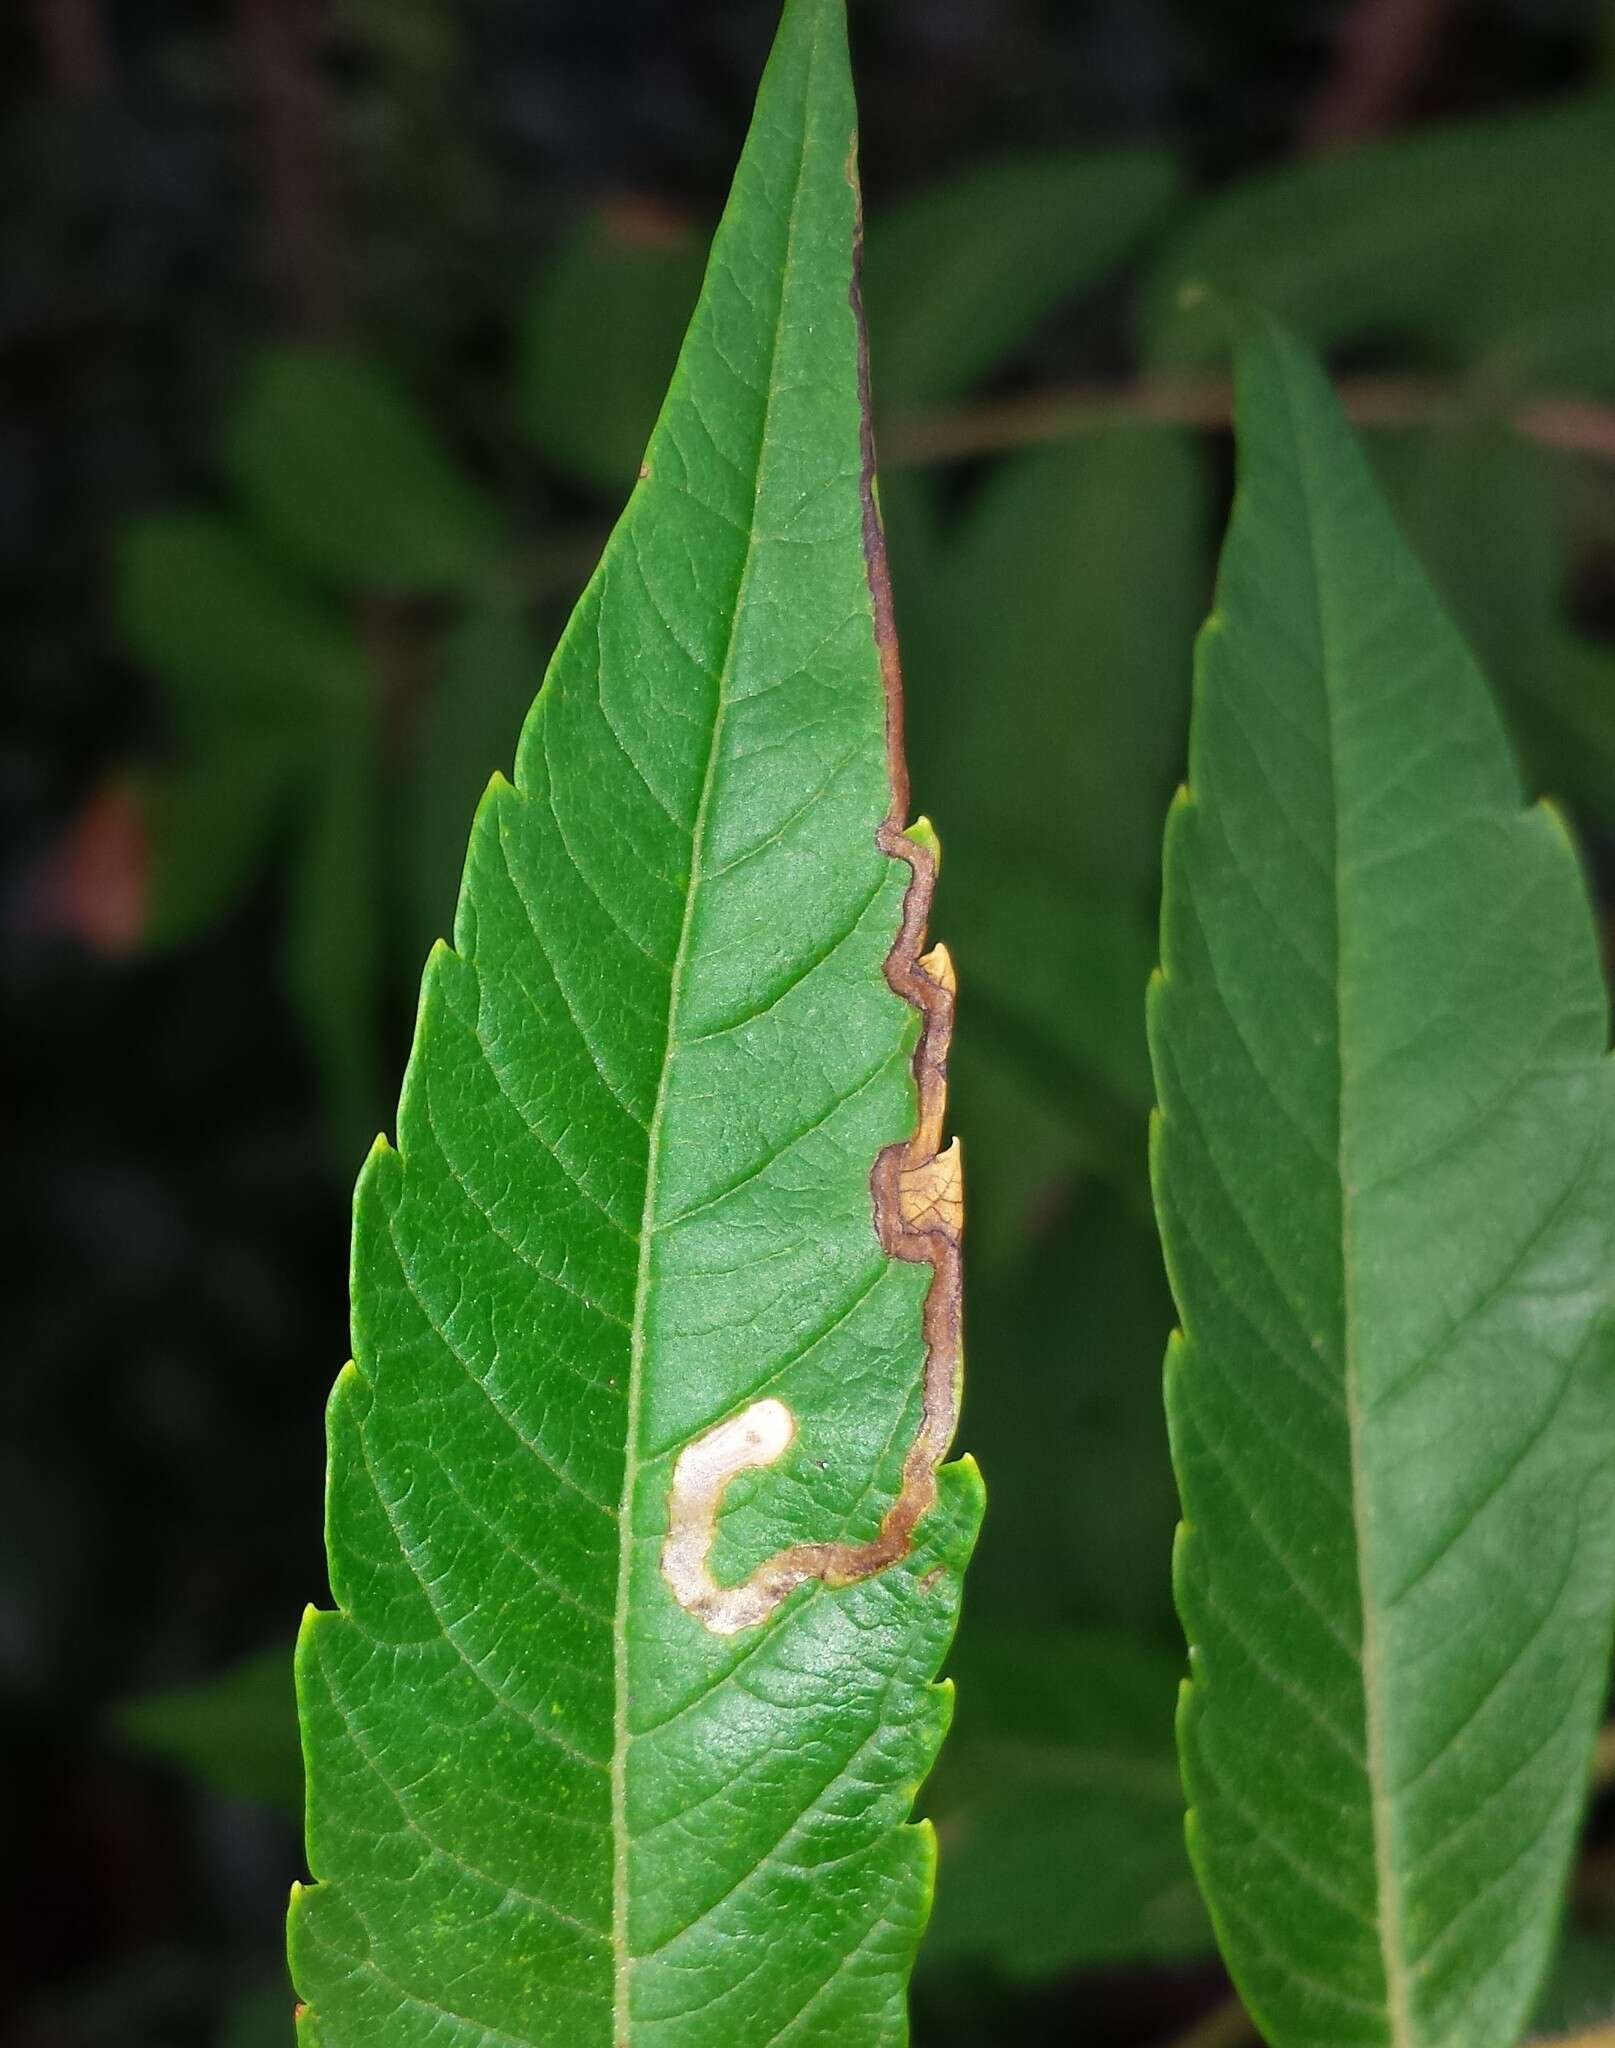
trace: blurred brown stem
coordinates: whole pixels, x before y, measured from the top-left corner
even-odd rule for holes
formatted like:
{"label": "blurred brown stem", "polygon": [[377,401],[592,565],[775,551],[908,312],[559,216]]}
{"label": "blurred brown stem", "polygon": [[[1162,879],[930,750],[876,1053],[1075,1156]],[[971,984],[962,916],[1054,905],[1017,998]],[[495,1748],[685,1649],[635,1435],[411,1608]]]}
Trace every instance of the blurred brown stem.
{"label": "blurred brown stem", "polygon": [[1335,149],[1390,127],[1411,96],[1441,29],[1450,0],[1358,0],[1344,20],[1334,69],[1307,122],[1301,147],[1310,154]]}
{"label": "blurred brown stem", "polygon": [[1166,2048],[1243,2048],[1258,2041],[1253,2026],[1240,2000],[1232,1996],[1168,2044]]}
{"label": "blurred brown stem", "polygon": [[[1133,423],[1226,429],[1233,417],[1232,385],[1222,380],[1159,379],[1126,384],[1078,384],[944,413],[914,415],[894,420],[883,435],[884,453],[898,465],[926,465],[1045,444],[1088,431]],[[1475,416],[1476,407],[1451,385],[1415,378],[1361,378],[1342,381],[1337,388],[1349,414],[1361,426],[1387,428],[1461,423]],[[1503,403],[1495,412],[1524,437],[1540,445],[1615,464],[1615,407],[1575,396],[1544,396]]]}
{"label": "blurred brown stem", "polygon": [[255,111],[268,260],[272,283],[288,324],[295,332],[330,337],[343,328],[348,294],[338,253],[332,246],[333,195],[329,190],[326,108],[312,45],[315,17],[307,0],[235,0],[235,22],[244,88]]}
{"label": "blurred brown stem", "polygon": [[96,100],[110,88],[113,78],[111,52],[98,0],[35,0],[35,18],[44,67],[53,88],[66,98],[82,101]]}
{"label": "blurred brown stem", "polygon": [[[1244,2048],[1259,2041],[1253,2026],[1238,1997],[1231,1997],[1189,2029],[1172,2040],[1165,2048]],[[1535,2043],[1533,2048],[1615,2048],[1615,2023],[1563,2036],[1554,2036]]]}

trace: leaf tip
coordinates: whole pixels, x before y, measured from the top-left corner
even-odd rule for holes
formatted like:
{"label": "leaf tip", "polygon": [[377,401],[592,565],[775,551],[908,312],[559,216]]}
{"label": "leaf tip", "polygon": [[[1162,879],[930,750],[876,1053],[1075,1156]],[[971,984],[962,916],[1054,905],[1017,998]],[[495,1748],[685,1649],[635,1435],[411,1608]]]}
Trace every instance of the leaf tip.
{"label": "leaf tip", "polygon": [[930,979],[950,997],[957,996],[957,976],[950,950],[945,943],[939,942],[919,959],[918,966]]}
{"label": "leaf tip", "polygon": [[1544,794],[1528,807],[1527,815],[1539,817],[1544,828],[1549,831],[1564,854],[1580,867],[1582,856],[1575,828],[1564,806],[1558,798]]}
{"label": "leaf tip", "polygon": [[[1169,1429],[1179,1401],[1192,1354],[1185,1334],[1180,1325],[1170,1332],[1165,1349],[1162,1368],[1163,1396],[1166,1406]],[[1180,1532],[1188,1526],[1186,1520],[1178,1524]]]}
{"label": "leaf tip", "polygon": [[905,836],[930,854],[937,874],[941,871],[942,849],[940,839],[930,819],[922,814],[907,829]]}
{"label": "leaf tip", "polygon": [[948,1504],[962,1511],[964,1520],[971,1533],[962,1556],[944,1553],[944,1567],[948,1576],[955,1577],[962,1569],[987,1502],[987,1486],[973,1453],[965,1451],[938,1467],[937,1478],[939,1490],[943,1497],[956,1496]]}
{"label": "leaf tip", "polygon": [[[1190,1339],[1180,1325],[1170,1333],[1164,1353],[1162,1374],[1164,1399],[1169,1435],[1173,1430],[1181,1404],[1185,1397],[1185,1384],[1194,1355]],[[1186,1516],[1178,1525],[1180,1536],[1189,1530],[1191,1526]],[[1175,1277],[1168,1262],[1168,1278],[1171,1283]]]}
{"label": "leaf tip", "polygon": [[[1161,1154],[1165,1139],[1166,1111],[1157,1101],[1149,1111],[1146,1142],[1147,1165],[1152,1189],[1155,1193],[1157,1210],[1159,1215],[1161,1198]],[[1153,1027],[1157,1008],[1156,991],[1152,986],[1146,1006],[1146,1022]],[[1164,977],[1160,986],[1165,987]]]}

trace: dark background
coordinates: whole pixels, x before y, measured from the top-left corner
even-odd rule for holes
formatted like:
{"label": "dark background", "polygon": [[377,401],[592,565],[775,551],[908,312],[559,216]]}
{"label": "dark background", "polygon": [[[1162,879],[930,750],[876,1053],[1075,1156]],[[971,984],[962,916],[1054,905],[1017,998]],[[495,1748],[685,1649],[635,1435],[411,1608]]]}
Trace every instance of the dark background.
{"label": "dark background", "polygon": [[[277,1963],[286,1884],[301,1870],[274,1673],[195,1713],[172,1700],[141,1730],[126,1703],[195,1686],[291,1640],[303,1603],[323,1598],[321,1406],[344,1353],[347,1190],[402,1069],[426,914],[398,897],[421,860],[406,804],[381,830],[340,929],[312,942],[332,981],[371,973],[359,1005],[297,993],[298,809],[273,810],[238,862],[163,810],[165,777],[207,723],[163,672],[120,580],[138,521],[192,510],[234,516],[220,441],[268,343],[339,348],[394,378],[515,535],[527,582],[516,601],[537,656],[512,687],[520,700],[611,515],[611,492],[549,449],[523,412],[524,323],[556,253],[601,203],[630,246],[655,250],[721,205],[777,10],[768,0],[19,0],[1,19],[0,794],[3,804],[4,1219],[12,1315],[0,1402],[0,1708],[10,1781],[0,1937],[0,2040],[9,2048],[240,2048],[289,2039]],[[1330,146],[1555,101],[1615,77],[1615,12],[1590,0],[1227,1],[855,0],[853,19],[870,213],[1000,152],[1164,144],[1200,193]],[[987,1965],[930,1966],[917,2004],[923,2040],[1164,2042],[1222,1994],[1214,1965],[1170,1962],[1009,1989]],[[441,592],[344,591],[335,605],[369,667],[380,785],[425,749],[447,616]],[[1137,317],[1126,268],[1060,309],[989,373],[998,394],[1131,378]],[[979,1296],[969,1440],[1014,1437],[1012,1405],[994,1417],[996,1363],[1077,1340],[1019,1280],[1001,1228]],[[1022,1204],[1053,1280],[1128,1285],[1103,1242],[1110,1212],[1089,1156],[1054,1153]],[[1591,640],[1608,628],[1615,578],[1595,519],[1564,601]],[[1145,1422],[1168,1313],[1150,1272],[1139,1282]],[[1213,432],[1198,451],[1212,508],[1227,490],[1227,445]],[[910,649],[916,746],[941,715]],[[970,503],[979,462],[938,476],[941,507]],[[162,862],[219,885],[200,907],[179,902]],[[1398,369],[1404,358],[1355,343],[1337,352],[1346,370]],[[216,785],[245,756],[208,741]],[[508,717],[472,782],[508,758]],[[919,573],[905,588],[896,509],[900,606],[922,606]],[[1138,1452],[1159,1495],[1162,1453],[1152,1435]],[[1144,1605],[1162,1606],[1164,1543]],[[1210,587],[1204,547],[1189,614]],[[1600,818],[1579,813],[1600,860]]]}

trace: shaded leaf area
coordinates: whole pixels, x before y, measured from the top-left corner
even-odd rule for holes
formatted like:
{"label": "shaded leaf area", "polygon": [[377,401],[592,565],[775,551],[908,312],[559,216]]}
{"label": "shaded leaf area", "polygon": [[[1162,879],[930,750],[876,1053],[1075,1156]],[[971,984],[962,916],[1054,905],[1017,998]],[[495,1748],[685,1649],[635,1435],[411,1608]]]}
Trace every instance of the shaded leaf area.
{"label": "shaded leaf area", "polygon": [[1168,1413],[1185,1517],[1176,1574],[1193,1675],[1180,1720],[1192,1850],[1230,1966],[1268,2040],[1498,2044],[1518,2039],[1548,1955],[1606,1678],[1615,1504],[1610,1500],[1610,1154],[1606,999],[1576,858],[1560,821],[1526,809],[1481,679],[1387,515],[1329,389],[1306,352],[1263,316],[1250,317],[1240,349],[1240,491],[1199,656],[1189,782],[1167,829],[1161,977],[1151,990],[1151,1042],[1161,1099],[1154,1182],[1183,1330],[1168,1359]]}
{"label": "shaded leaf area", "polygon": [[1124,429],[1007,462],[922,558],[901,554],[900,614],[914,671],[930,683],[911,723],[915,769],[951,826],[942,900],[973,985],[955,1054],[959,1110],[983,1230],[974,1248],[978,1270],[1024,1240],[1028,1218],[1055,1173],[1094,1170],[1143,1190],[1143,1125],[1151,1095],[1138,996],[1153,960],[1159,861],[1158,835],[1146,823],[1181,770],[1192,622],[1198,616],[1205,521],[1199,452],[1185,436]]}
{"label": "shaded leaf area", "polygon": [[227,1799],[271,1805],[297,1820],[303,1807],[303,1773],[298,1741],[291,1658],[286,1645],[278,1645],[199,1686],[153,1693],[125,1703],[115,1714],[114,1727],[124,1739],[196,1774]]}
{"label": "shaded leaf area", "polygon": [[1158,1350],[1173,1313],[1155,1235],[1127,1200],[1098,1181],[1087,1181],[1049,1219],[1029,1257],[975,1286],[969,1304],[972,1375],[966,1410],[970,1440],[984,1469],[993,1459],[992,1507],[972,1569],[970,1622],[1070,1630],[1132,1629],[1141,1639],[1174,1648],[1181,1640],[1172,1605],[1168,1565],[1178,1505],[1162,1424]]}
{"label": "shaded leaf area", "polygon": [[1092,1182],[1040,1233],[1034,1253],[974,1289],[970,1305],[971,1384],[964,1429],[989,1478],[990,1500],[951,1673],[960,1689],[956,1723],[923,1803],[939,1829],[938,1903],[921,1961],[928,1978],[945,1985],[956,1967],[987,1973],[1002,2011],[1006,1984],[1094,1965],[1207,1956],[1213,1942],[1184,1850],[1181,1785],[1170,1724],[1181,1660],[1167,1565],[1178,1506],[1161,1423],[1158,1344],[1172,1312],[1154,1234],[1126,1201]]}
{"label": "shaded leaf area", "polygon": [[[980,1504],[972,1471],[912,1464],[948,1322],[921,1315],[944,1266],[872,1212],[874,1162],[915,1135],[919,1013],[886,976],[923,855],[886,844],[893,774],[866,533],[854,257],[853,108],[840,0],[790,0],[695,318],[633,499],[565,635],[520,741],[514,785],[497,777],[477,811],[451,950],[432,953],[393,1148],[378,1142],[355,1196],[352,1363],[332,1397],[329,1554],[339,1611],[307,1620],[298,1657],[315,1885],[294,1897],[290,1937],[305,2039],[329,2048],[451,2039],[620,2044],[902,2039],[907,1975],[929,1902],[931,1843],[906,1817],[948,1720],[948,1693],[935,1682]],[[913,1488],[919,1529],[887,1555],[813,1571],[760,1627],[711,1625],[670,1562],[690,1454],[766,1396],[793,1424],[786,1461],[712,1504],[715,1578],[729,1586],[798,1544],[870,1543]]]}
{"label": "shaded leaf area", "polygon": [[523,317],[518,373],[522,423],[533,445],[561,472],[621,500],[632,486],[701,285],[709,246],[707,234],[681,217],[649,208],[617,207],[586,215],[574,225],[529,294]]}
{"label": "shaded leaf area", "polygon": [[1132,150],[1006,157],[914,194],[874,219],[866,255],[866,298],[881,412],[934,406],[973,388],[1019,350],[1063,304],[1111,274],[1164,219],[1178,194],[1179,172],[1166,152]]}
{"label": "shaded leaf area", "polygon": [[1570,614],[1577,564],[1574,478],[1565,457],[1531,445],[1505,429],[1479,422],[1466,428],[1375,436],[1372,446],[1376,469],[1400,521],[1444,602],[1497,689],[1529,788],[1546,790],[1571,802],[1580,818],[1608,833],[1615,818],[1615,651],[1575,631]]}
{"label": "shaded leaf area", "polygon": [[1563,1936],[1544,1982],[1532,2017],[1531,2034],[1548,2036],[1607,2025],[1615,2018],[1615,1944],[1607,1932],[1599,1937],[1572,1929]]}
{"label": "shaded leaf area", "polygon": [[1085,1963],[1191,1956],[1211,1946],[1206,1916],[1183,1846],[1181,1785],[1170,1734],[1178,1658],[1129,1634],[1056,1633],[1035,1624],[1016,1630],[995,1623],[966,1632],[953,1668],[960,1690],[960,1714],[926,1803],[937,1820],[944,1876],[927,1948],[929,1961],[944,1967],[953,1957],[993,1956],[1010,1977],[1034,1977]]}
{"label": "shaded leaf area", "polygon": [[407,738],[393,818],[395,910],[405,961],[424,959],[435,941],[453,929],[454,906],[468,823],[487,784],[491,766],[514,759],[514,741],[563,624],[550,607],[535,613],[513,596],[495,591],[468,609],[447,628],[436,647],[436,668]]}
{"label": "shaded leaf area", "polygon": [[1608,541],[1609,509],[1594,495],[1579,503],[1568,466],[1485,422],[1510,393],[1603,393],[1615,388],[1615,267],[1601,194],[1615,142],[1615,96],[1603,93],[1523,116],[1444,127],[1269,174],[1227,191],[1191,214],[1162,250],[1144,305],[1148,352],[1159,369],[1179,372],[1217,366],[1224,344],[1207,287],[1264,305],[1315,344],[1376,368],[1383,364],[1455,375],[1452,418],[1426,433],[1375,435],[1392,500],[1458,622],[1484,659],[1520,742],[1531,786],[1553,790],[1608,827],[1610,734],[1615,728],[1615,656],[1576,627],[1569,610],[1579,543]]}
{"label": "shaded leaf area", "polygon": [[294,2037],[292,2024],[288,2017],[288,1989],[277,1985],[244,1996],[236,2001],[226,2017],[220,2048],[287,2048]]}
{"label": "shaded leaf area", "polygon": [[224,453],[249,515],[278,552],[316,576],[339,583],[388,590],[455,588],[476,582],[498,540],[498,515],[461,473],[406,395],[373,366],[357,359],[307,350],[269,354],[260,361],[232,422]]}
{"label": "shaded leaf area", "polygon": [[[1063,304],[1114,268],[1165,215],[1178,188],[1176,168],[1163,152],[1051,152],[1009,158],[950,178],[870,214],[863,285],[881,414],[936,404],[967,391],[1002,365]],[[619,497],[634,475],[703,273],[706,239],[694,226],[653,208],[617,205],[579,223],[531,294],[525,313],[520,364],[523,419],[536,448],[561,470]]]}
{"label": "shaded leaf area", "polygon": [[1219,324],[1203,299],[1185,303],[1185,291],[1208,287],[1262,304],[1304,336],[1320,339],[1349,331],[1373,342],[1409,344],[1458,366],[1493,348],[1521,348],[1541,320],[1587,322],[1615,305],[1615,262],[1600,197],[1615,133],[1615,94],[1599,93],[1576,103],[1493,120],[1457,124],[1272,171],[1221,194],[1182,226],[1163,253],[1145,305],[1150,354],[1159,363],[1180,367],[1218,363],[1224,349]]}
{"label": "shaded leaf area", "polygon": [[[253,394],[231,427],[243,486],[240,516],[158,514],[126,529],[119,552],[116,603],[128,645],[168,686],[174,760],[145,770],[136,783],[150,845],[143,934],[151,945],[180,944],[209,924],[279,855],[285,869],[285,977],[322,1075],[334,1124],[350,1143],[360,1143],[376,1117],[383,1007],[391,985],[378,905],[384,894],[380,647],[358,607],[327,586],[363,576],[393,588],[429,587],[467,568],[486,530],[469,494],[442,488],[454,472],[423,422],[367,368],[335,358],[268,356]],[[395,545],[400,528],[416,536],[409,547]]]}

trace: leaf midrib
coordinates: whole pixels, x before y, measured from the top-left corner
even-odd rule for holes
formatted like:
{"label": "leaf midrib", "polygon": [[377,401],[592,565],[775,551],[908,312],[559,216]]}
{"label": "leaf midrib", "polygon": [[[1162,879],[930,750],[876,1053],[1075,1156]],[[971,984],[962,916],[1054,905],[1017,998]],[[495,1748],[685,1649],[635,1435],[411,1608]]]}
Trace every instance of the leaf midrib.
{"label": "leaf midrib", "polygon": [[679,938],[670,974],[667,1031],[656,1097],[648,1128],[646,1189],[639,1234],[639,1258],[631,1325],[623,1487],[618,1512],[619,1568],[613,1639],[615,1692],[612,1766],[614,2034],[617,2048],[628,2048],[632,2035],[630,1997],[632,1956],[629,1943],[630,1873],[628,1865],[627,1762],[630,1742],[626,1628],[631,1604],[634,1510],[638,1484],[646,1315],[651,1287],[651,1251],[655,1234],[661,1139],[674,1060],[684,980],[700,888],[707,823],[720,758],[739,624],[756,561],[759,507],[767,471],[771,425],[779,390],[777,374],[808,153],[814,78],[819,58],[821,17],[816,15],[810,35],[803,95],[804,125],[787,222],[754,482],[752,514],[717,681],[711,734],[691,838],[691,863]]}
{"label": "leaf midrib", "polygon": [[1332,608],[1316,538],[1311,473],[1288,363],[1279,355],[1279,371],[1295,452],[1318,626],[1318,649],[1328,730],[1334,898],[1337,1096],[1337,1173],[1339,1182],[1342,1277],[1341,1343],[1361,1621],[1360,1667],[1364,1697],[1366,1762],[1378,1901],[1375,1923],[1384,1972],[1390,2048],[1414,2048],[1406,1951],[1392,1851],[1393,1820],[1386,1762],[1377,1616],[1368,1564],[1373,1535],[1364,1482],[1363,1415],[1356,1350],[1358,1317],[1354,1274],[1352,1181],[1348,1169],[1348,994],[1343,964],[1343,938],[1347,917],[1344,867],[1340,846],[1340,793],[1336,750],[1338,705]]}

